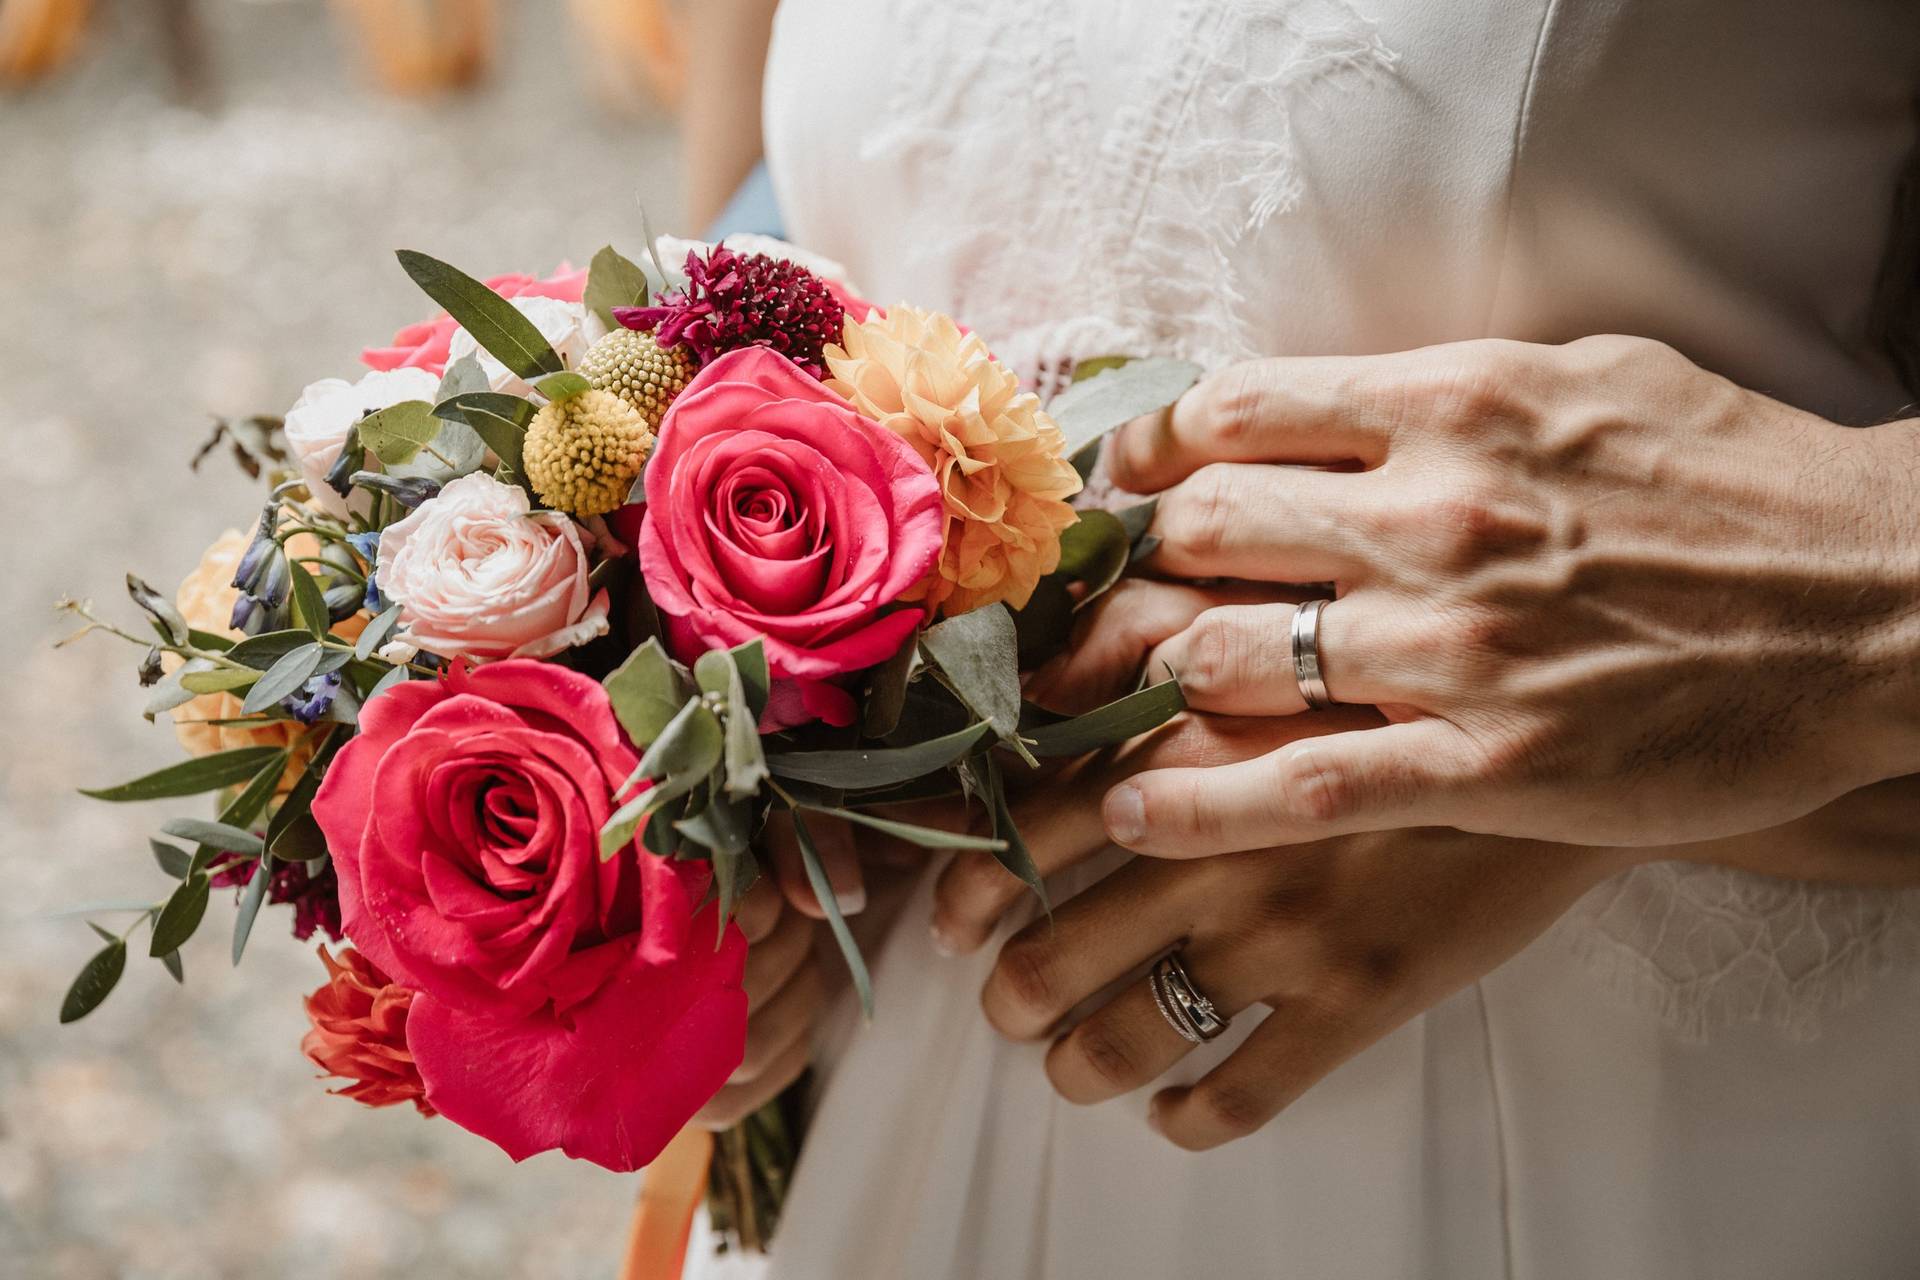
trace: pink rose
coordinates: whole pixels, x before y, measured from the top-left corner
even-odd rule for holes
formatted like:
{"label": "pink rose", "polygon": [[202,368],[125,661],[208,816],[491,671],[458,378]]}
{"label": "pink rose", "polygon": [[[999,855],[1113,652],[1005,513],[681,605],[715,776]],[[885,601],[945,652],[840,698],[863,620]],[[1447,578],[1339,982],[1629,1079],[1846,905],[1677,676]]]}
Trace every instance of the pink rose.
{"label": "pink rose", "polygon": [[578,525],[562,512],[532,512],[525,490],[478,471],[448,483],[439,494],[380,534],[375,581],[382,595],[403,605],[396,657],[419,648],[448,658],[466,657],[482,661],[511,657],[547,657],[607,633],[608,595],[591,591],[589,556]]}
{"label": "pink rose", "polygon": [[722,354],[700,372],[666,412],[645,478],[647,512],[638,538],[643,575],[655,603],[671,621],[670,640],[681,658],[762,638],[775,684],[763,728],[782,728],[818,717],[839,725],[851,722],[854,701],[832,681],[892,657],[925,618],[920,608],[885,609],[927,575],[940,552],[945,517],[939,487],[929,467],[904,440],[863,416],[786,358],[762,347]]}
{"label": "pink rose", "polygon": [[522,659],[396,686],[365,705],[357,734],[333,761],[312,805],[338,870],[345,933],[371,965],[414,994],[404,1034],[432,1108],[521,1159],[552,1147],[622,1172],[644,1166],[739,1066],[745,1039],[744,936],[730,923],[716,948],[716,904],[699,907],[711,873],[704,862],[663,860],[631,845],[603,863],[597,833],[615,807],[614,792],[638,763],[597,681],[555,665]]}
{"label": "pink rose", "polygon": [[[375,370],[389,370],[405,367],[424,369],[436,376],[442,375],[449,360],[449,348],[453,336],[460,326],[445,311],[430,320],[404,328],[397,333],[390,348],[365,348],[361,357],[364,364]],[[552,277],[544,280],[521,274],[502,275],[484,282],[503,297],[547,297],[575,303],[582,301],[588,274],[587,269],[575,270],[563,262]]]}

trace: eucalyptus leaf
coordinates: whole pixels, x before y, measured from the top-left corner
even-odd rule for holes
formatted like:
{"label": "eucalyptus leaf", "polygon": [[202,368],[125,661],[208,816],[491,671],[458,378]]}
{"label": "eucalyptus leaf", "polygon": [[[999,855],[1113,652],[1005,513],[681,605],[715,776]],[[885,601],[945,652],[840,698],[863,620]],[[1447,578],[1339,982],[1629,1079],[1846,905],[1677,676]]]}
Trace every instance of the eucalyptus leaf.
{"label": "eucalyptus leaf", "polygon": [[545,375],[534,381],[534,385],[549,401],[558,402],[580,394],[591,389],[591,385],[584,376],[569,370]]}
{"label": "eucalyptus leaf", "polygon": [[160,713],[173,710],[191,701],[196,693],[184,685],[183,680],[188,674],[198,674],[214,669],[213,664],[203,659],[192,659],[171,675],[165,677],[150,689],[148,699],[143,709],[143,716],[150,721]]}
{"label": "eucalyptus leaf", "polygon": [[104,801],[123,802],[183,796],[212,791],[247,780],[269,760],[280,756],[279,750],[271,747],[247,747],[202,756],[177,763],[118,786],[96,789],[82,789],[81,794]]}
{"label": "eucalyptus leaf", "polygon": [[505,299],[478,280],[441,261],[415,251],[402,250],[396,255],[409,276],[484,348],[518,377],[530,380],[544,373],[559,372],[565,365],[535,325]]}
{"label": "eucalyptus leaf", "polygon": [[163,965],[176,984],[184,985],[185,978],[183,963],[179,951],[175,950],[166,954],[160,958]]}
{"label": "eucalyptus leaf", "polygon": [[1000,839],[953,832],[884,818],[856,809],[802,803],[802,807],[814,812],[843,819],[896,837],[925,848],[936,849],[978,850],[999,853],[1007,849],[1007,841]]}
{"label": "eucalyptus leaf", "polygon": [[729,858],[744,854],[748,848],[749,822],[745,805],[721,795],[712,795],[700,813],[676,821],[672,824],[685,836],[710,850],[717,869],[724,856]]}
{"label": "eucalyptus leaf", "polygon": [[469,353],[452,362],[447,366],[435,395],[436,406],[456,397],[471,393],[485,393],[491,390],[490,381],[476,356]]}
{"label": "eucalyptus leaf", "polygon": [[256,917],[266,897],[272,876],[264,858],[255,868],[243,894],[236,913],[231,948],[231,961],[236,967],[240,962]]}
{"label": "eucalyptus leaf", "polygon": [[257,855],[263,851],[264,845],[259,837],[248,831],[225,823],[189,818],[170,819],[161,829],[166,834],[195,841],[220,851]]}
{"label": "eucalyptus leaf", "polygon": [[616,716],[632,741],[641,748],[649,746],[666,726],[680,711],[691,691],[680,667],[669,657],[657,638],[651,637],[633,651],[603,682]]}
{"label": "eucalyptus leaf", "polygon": [[197,671],[183,671],[179,677],[179,685],[189,696],[227,691],[245,687],[255,683],[260,677],[261,672],[251,669],[239,669],[227,667],[213,667],[209,666]]}
{"label": "eucalyptus leaf", "polygon": [[724,735],[719,721],[713,710],[702,700],[695,698],[689,700],[677,715],[665,726],[643,754],[638,767],[641,776],[656,779],[684,776],[703,778],[721,763],[724,747]]}
{"label": "eucalyptus leaf", "polygon": [[401,402],[370,414],[359,422],[358,429],[362,443],[385,465],[392,467],[412,461],[421,449],[432,444],[443,426],[443,420],[434,416],[432,406],[421,400]]}
{"label": "eucalyptus leaf", "polygon": [[796,810],[792,814],[796,838],[808,882],[827,919],[831,931],[845,959],[857,991],[865,1018],[872,1020],[874,1008],[871,978],[859,947],[846,923],[814,842],[800,811]]}
{"label": "eucalyptus leaf", "polygon": [[[755,795],[768,775],[764,751],[758,728],[757,714],[751,702],[736,653],[728,654],[727,671],[728,680],[724,746],[725,790],[730,798],[741,800]],[[766,670],[763,655],[760,669]]]}
{"label": "eucalyptus leaf", "polygon": [[116,939],[94,955],[82,969],[67,992],[60,1009],[59,1020],[62,1024],[73,1023],[95,1009],[109,995],[124,973],[127,949],[124,941]]}
{"label": "eucalyptus leaf", "polygon": [[1065,436],[1065,452],[1072,456],[1131,419],[1168,407],[1198,381],[1204,371],[1198,364],[1166,357],[1148,357],[1109,368],[1084,381],[1077,382],[1053,398],[1046,409]]}
{"label": "eucalyptus leaf", "polygon": [[1065,650],[1071,639],[1074,623],[1074,601],[1067,587],[1065,575],[1051,574],[1040,579],[1026,605],[1012,613],[1016,630],[1018,663],[1021,670],[1031,672]]}
{"label": "eucalyptus leaf", "polygon": [[174,845],[150,837],[149,844],[156,861],[164,873],[176,880],[184,879],[189,872],[192,858],[189,852]]}
{"label": "eucalyptus leaf", "polygon": [[314,576],[305,565],[292,561],[289,565],[292,583],[292,599],[295,623],[304,627],[315,640],[327,635],[330,623],[330,612],[325,602],[323,590]]}
{"label": "eucalyptus leaf", "polygon": [[1161,726],[1186,708],[1186,701],[1177,681],[1166,681],[1132,693],[1080,716],[1047,725],[1026,728],[1021,732],[1033,754],[1040,757],[1076,756],[1124,742]]}
{"label": "eucalyptus leaf", "polygon": [[368,692],[363,702],[369,702],[392,687],[406,683],[411,679],[411,672],[404,666],[394,666],[379,679]]}
{"label": "eucalyptus leaf", "polygon": [[853,789],[881,788],[907,782],[951,765],[991,732],[991,726],[984,721],[951,734],[907,746],[776,753],[767,755],[767,767],[775,776],[826,786]]}
{"label": "eucalyptus leaf", "polygon": [[763,642],[756,639],[729,650],[742,682],[750,715],[756,723],[764,712],[769,698],[771,681],[770,670]]}
{"label": "eucalyptus leaf", "polygon": [[909,638],[891,658],[868,671],[863,692],[861,730],[867,737],[882,738],[894,732],[899,724],[905,701],[907,686],[915,674],[919,659],[919,647],[916,638]]}
{"label": "eucalyptus leaf", "polygon": [[1003,777],[997,760],[989,755],[985,763],[985,783],[995,836],[1004,841],[1006,848],[992,852],[995,859],[1009,872],[1028,886],[1037,896],[1043,909],[1051,916],[1051,908],[1044,882],[1032,857],[1019,832],[1007,800]]}
{"label": "eucalyptus leaf", "polygon": [[1137,544],[1146,536],[1156,514],[1159,499],[1155,497],[1113,512],[1125,531],[1131,543]]}
{"label": "eucalyptus leaf", "polygon": [[597,252],[591,261],[584,297],[585,306],[611,328],[616,324],[611,313],[615,307],[646,306],[649,296],[649,282],[646,272],[639,266],[619,253],[609,245]]}
{"label": "eucalyptus leaf", "polygon": [[978,715],[987,720],[1002,740],[1015,740],[1021,704],[1017,635],[1012,617],[1004,605],[996,604],[965,613],[926,629],[921,643],[957,694]]}
{"label": "eucalyptus leaf", "polygon": [[316,674],[328,652],[316,642],[290,651],[270,667],[250,689],[242,705],[243,712],[254,713],[266,710],[302,687],[308,679]]}
{"label": "eucalyptus leaf", "polygon": [[173,603],[136,575],[129,573],[126,577],[126,586],[133,601],[151,617],[162,636],[175,646],[183,646],[189,642],[190,630],[185,620]]}
{"label": "eucalyptus leaf", "polygon": [[327,856],[329,851],[322,831],[308,810],[292,820],[272,836],[268,844],[269,851],[276,860],[287,862],[309,862]]}
{"label": "eucalyptus leaf", "polygon": [[227,656],[234,660],[261,671],[267,670],[293,650],[312,644],[315,638],[304,629],[294,628],[265,633],[247,638],[234,646]]}
{"label": "eucalyptus leaf", "polygon": [[358,660],[366,661],[391,638],[400,621],[402,606],[396,602],[384,610],[368,623],[355,642],[353,657]]}
{"label": "eucalyptus leaf", "polygon": [[464,423],[506,465],[518,470],[523,469],[524,442],[525,430],[538,410],[531,402],[521,397],[488,391],[466,392],[438,403],[434,409],[435,416],[451,423]]}
{"label": "eucalyptus leaf", "polygon": [[1062,534],[1059,571],[1086,584],[1087,590],[1073,607],[1078,610],[1092,603],[1118,582],[1128,565],[1132,540],[1121,521],[1111,513],[1096,508],[1080,512],[1080,519]]}
{"label": "eucalyptus leaf", "polygon": [[193,935],[204,917],[210,896],[210,880],[203,871],[191,876],[178,886],[154,921],[149,950],[150,956],[158,958],[176,950]]}

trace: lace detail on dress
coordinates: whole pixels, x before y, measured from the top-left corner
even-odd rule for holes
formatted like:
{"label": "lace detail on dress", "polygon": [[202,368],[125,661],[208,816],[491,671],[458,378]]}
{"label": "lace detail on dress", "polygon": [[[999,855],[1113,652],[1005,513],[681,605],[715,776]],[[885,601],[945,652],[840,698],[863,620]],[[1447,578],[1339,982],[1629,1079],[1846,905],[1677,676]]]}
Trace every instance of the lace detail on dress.
{"label": "lace detail on dress", "polygon": [[1920,961],[1920,892],[1855,889],[1776,879],[1707,865],[1671,862],[1638,867],[1593,890],[1555,929],[1615,991],[1658,1014],[1688,1038],[1703,1039],[1716,1029],[1740,1022],[1769,1022],[1799,1040],[1818,1035],[1822,1012],[1858,999],[1873,978]]}
{"label": "lace detail on dress", "polygon": [[1177,354],[1214,368],[1256,354],[1245,340],[1247,295],[1233,259],[1243,239],[1298,203],[1304,187],[1289,121],[1301,94],[1316,84],[1389,69],[1394,60],[1371,25],[1341,0],[1179,0],[1166,6],[1163,38],[1142,51],[1134,79],[1143,89],[1103,126],[1096,121],[1079,53],[1081,25],[1098,17],[1071,4],[1010,0],[935,8],[905,0],[894,17],[914,26],[913,52],[898,69],[886,126],[869,137],[862,154],[925,176],[925,190],[965,202],[969,224],[915,248],[919,276],[950,281],[948,305],[970,325],[993,334],[996,352],[1033,381],[1086,356],[1119,352]]}

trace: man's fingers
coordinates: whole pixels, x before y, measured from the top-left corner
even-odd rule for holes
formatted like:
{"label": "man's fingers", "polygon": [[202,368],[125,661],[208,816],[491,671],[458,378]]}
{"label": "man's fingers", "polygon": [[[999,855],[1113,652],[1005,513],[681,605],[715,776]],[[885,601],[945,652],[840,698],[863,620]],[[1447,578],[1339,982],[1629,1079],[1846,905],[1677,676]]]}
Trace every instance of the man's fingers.
{"label": "man's fingers", "polygon": [[1118,486],[1135,493],[1156,493],[1182,480],[1207,463],[1216,461],[1333,464],[1351,461],[1373,467],[1385,457],[1390,440],[1390,425],[1370,410],[1380,397],[1356,394],[1360,384],[1376,382],[1391,357],[1269,359],[1243,362],[1202,380],[1169,409],[1138,419],[1118,429],[1106,454],[1109,473]]}
{"label": "man's fingers", "polygon": [[[851,827],[842,820],[817,817],[808,822],[808,828],[843,917],[859,913],[866,905],[864,879]],[[825,913],[813,892],[804,868],[790,814],[773,814],[768,821],[763,839],[773,858],[775,876],[788,902],[799,912],[814,919],[825,919]]]}
{"label": "man's fingers", "polygon": [[1104,798],[1106,830],[1114,842],[1139,853],[1172,858],[1189,858],[1320,839],[1357,832],[1430,825],[1457,825],[1468,778],[1468,739],[1444,720],[1420,720],[1295,741],[1257,759],[1217,767],[1148,770],[1117,785]]}
{"label": "man's fingers", "polygon": [[1355,514],[1380,500],[1381,480],[1370,474],[1343,474],[1266,464],[1210,463],[1160,496],[1150,529],[1160,542],[1143,564],[1153,572],[1187,578],[1231,578],[1270,583],[1336,582],[1345,587],[1362,581],[1368,570],[1368,556],[1356,530],[1364,524]]}
{"label": "man's fingers", "polygon": [[1210,609],[1225,604],[1253,603],[1285,597],[1276,588],[1237,583],[1208,587],[1131,578],[1121,581],[1082,615],[1069,650],[1030,677],[1025,691],[1029,699],[1063,714],[1082,714],[1134,690],[1150,652]]}
{"label": "man's fingers", "polygon": [[[1292,715],[1307,709],[1292,664],[1291,630],[1297,604],[1255,604],[1215,607],[1198,614],[1185,629],[1162,642],[1148,660],[1149,671],[1177,677],[1190,708],[1246,716]],[[1327,604],[1319,614],[1317,647],[1322,678],[1335,702],[1362,705],[1401,704],[1413,695],[1397,653],[1384,643],[1364,593]]]}
{"label": "man's fingers", "polygon": [[1153,1098],[1148,1122],[1177,1146],[1194,1151],[1206,1150],[1254,1133],[1320,1079],[1372,1040],[1346,1016],[1303,1001],[1279,1005],[1227,1059],[1191,1086],[1165,1089]]}

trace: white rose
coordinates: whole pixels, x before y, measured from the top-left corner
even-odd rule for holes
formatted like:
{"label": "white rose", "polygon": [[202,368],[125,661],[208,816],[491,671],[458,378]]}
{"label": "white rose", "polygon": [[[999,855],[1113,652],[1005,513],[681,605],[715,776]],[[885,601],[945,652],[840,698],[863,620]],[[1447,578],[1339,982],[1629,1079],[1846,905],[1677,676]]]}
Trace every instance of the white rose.
{"label": "white rose", "polygon": [[512,657],[543,658],[607,633],[608,597],[604,590],[590,597],[588,553],[574,520],[559,512],[532,512],[525,490],[477,472],[451,482],[435,497],[381,533],[377,558],[377,585],[382,595],[402,604],[401,632],[393,648],[396,658],[421,649],[448,658],[464,656],[479,661]]}
{"label": "white rose", "polygon": [[[513,298],[509,303],[532,322],[569,368],[576,366],[593,342],[606,331],[596,316],[591,316],[583,304],[536,296]],[[463,326],[450,337],[448,366],[471,354],[477,358],[494,391],[525,396],[533,394],[531,385],[514,374],[491,354],[483,350]]]}
{"label": "white rose", "polygon": [[342,518],[348,510],[346,501],[326,483],[326,477],[338,460],[351,428],[368,413],[410,400],[433,401],[439,385],[437,376],[415,367],[367,373],[354,384],[334,377],[308,385],[285,417],[284,435],[316,505]]}
{"label": "white rose", "polygon": [[[850,280],[847,268],[837,261],[777,238],[755,233],[734,233],[724,237],[721,243],[734,252],[745,255],[757,254],[792,263],[818,276],[836,281],[855,293],[861,293]],[[655,239],[655,249],[663,267],[679,280],[684,278],[684,265],[688,252],[695,252],[704,258],[714,246],[704,241],[661,235]]]}

